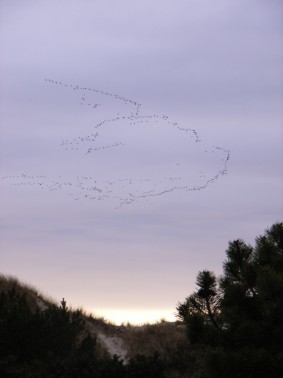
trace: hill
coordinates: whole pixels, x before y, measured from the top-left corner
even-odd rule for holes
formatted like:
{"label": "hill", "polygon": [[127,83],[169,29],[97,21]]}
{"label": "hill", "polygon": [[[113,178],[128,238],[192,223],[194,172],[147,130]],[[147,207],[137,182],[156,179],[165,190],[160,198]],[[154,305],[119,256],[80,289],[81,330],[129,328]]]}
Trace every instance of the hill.
{"label": "hill", "polygon": [[[64,297],[60,304],[43,295],[35,288],[21,282],[15,277],[0,275],[0,377],[86,377],[192,377],[197,363],[197,357],[192,353],[188,356],[186,329],[180,322],[168,322],[162,321],[155,324],[145,324],[141,326],[134,326],[130,324],[118,326],[104,319],[87,313],[81,309],[69,309]],[[186,361],[190,361],[189,367]]]}

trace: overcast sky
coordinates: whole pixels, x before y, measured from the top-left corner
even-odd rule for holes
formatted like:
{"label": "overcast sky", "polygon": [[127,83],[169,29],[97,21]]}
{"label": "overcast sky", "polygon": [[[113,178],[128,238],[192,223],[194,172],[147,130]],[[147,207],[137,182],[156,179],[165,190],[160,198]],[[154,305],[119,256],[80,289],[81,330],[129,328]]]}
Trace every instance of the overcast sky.
{"label": "overcast sky", "polygon": [[114,319],[118,312],[131,321],[140,313],[150,321],[151,316],[172,318],[177,303],[192,292],[198,270],[209,269],[220,275],[228,242],[240,238],[250,243],[276,221],[282,221],[283,205],[282,149],[283,145],[283,46],[282,42],[283,6],[282,1],[246,0],[198,0],[114,1],[91,0],[32,1],[0,0],[1,156],[1,241],[0,264],[1,272],[17,276],[58,300],[63,297],[73,306],[80,306]]}

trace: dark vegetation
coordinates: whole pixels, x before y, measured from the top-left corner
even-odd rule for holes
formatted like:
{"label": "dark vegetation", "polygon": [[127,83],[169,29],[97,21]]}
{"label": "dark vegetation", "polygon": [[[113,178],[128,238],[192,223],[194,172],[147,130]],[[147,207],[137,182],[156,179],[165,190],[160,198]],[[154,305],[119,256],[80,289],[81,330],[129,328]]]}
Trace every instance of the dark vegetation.
{"label": "dark vegetation", "polygon": [[86,332],[85,323],[85,317],[80,310],[70,311],[67,307],[64,298],[59,306],[53,304],[43,311],[37,308],[33,312],[25,294],[18,290],[20,287],[15,280],[16,287],[12,285],[10,289],[1,292],[0,297],[0,374],[1,378],[9,377],[30,378],[58,377],[63,378],[97,377],[101,378],[124,377],[162,377],[163,367],[157,355],[147,357],[138,355],[130,360],[129,364],[125,365],[117,356],[110,357],[103,353],[95,337]]}
{"label": "dark vegetation", "polygon": [[177,306],[178,316],[187,326],[187,333],[191,346],[203,349],[204,355],[201,376],[213,378],[226,377],[232,378],[245,377],[250,378],[283,377],[283,223],[277,223],[265,232],[264,236],[258,237],[254,248],[240,240],[230,242],[224,267],[224,274],[218,280],[213,273],[205,270],[199,273],[196,280],[197,290],[184,301]]}
{"label": "dark vegetation", "polygon": [[[178,304],[177,309],[178,322],[172,324],[163,321],[159,324],[140,327],[126,326],[116,327],[101,320],[89,317],[81,310],[69,310],[64,298],[59,305],[40,296],[36,290],[19,283],[16,279],[0,276],[0,378],[23,378],[113,378],[117,377],[166,378],[267,378],[283,377],[283,223],[277,223],[256,240],[255,247],[248,245],[240,239],[229,243],[223,268],[223,275],[218,278],[211,272],[206,270],[199,273],[196,280],[197,290],[183,302]],[[118,357],[109,355],[96,336],[87,326],[90,322],[104,331],[111,332],[122,338],[129,353],[129,361],[123,361]]]}

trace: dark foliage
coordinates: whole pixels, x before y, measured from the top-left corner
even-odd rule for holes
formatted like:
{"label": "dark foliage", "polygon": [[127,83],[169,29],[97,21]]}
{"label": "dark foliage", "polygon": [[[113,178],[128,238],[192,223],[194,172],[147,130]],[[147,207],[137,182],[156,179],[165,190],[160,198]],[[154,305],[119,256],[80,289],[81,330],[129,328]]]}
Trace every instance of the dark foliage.
{"label": "dark foliage", "polygon": [[163,377],[163,368],[158,356],[149,357],[138,356],[126,366],[116,355],[112,358],[98,358],[96,350],[96,339],[88,335],[84,336],[84,320],[80,311],[69,311],[63,298],[60,307],[53,305],[44,311],[31,311],[24,294],[20,294],[14,288],[10,290],[0,293],[0,378],[104,378]]}
{"label": "dark foliage", "polygon": [[262,236],[258,237],[254,248],[239,240],[230,243],[227,252],[227,259],[224,263],[224,275],[217,280],[213,273],[208,271],[203,271],[198,274],[197,281],[197,290],[182,303],[177,304],[178,318],[186,323],[189,340],[192,345],[202,345],[205,351],[205,361],[202,372],[203,377],[225,377],[274,378],[283,376],[283,223],[276,223]]}
{"label": "dark foliage", "polygon": [[143,377],[152,378],[164,378],[164,366],[157,353],[152,356],[148,356],[138,355],[131,359],[129,364],[127,367],[127,377],[132,378],[145,378]]}

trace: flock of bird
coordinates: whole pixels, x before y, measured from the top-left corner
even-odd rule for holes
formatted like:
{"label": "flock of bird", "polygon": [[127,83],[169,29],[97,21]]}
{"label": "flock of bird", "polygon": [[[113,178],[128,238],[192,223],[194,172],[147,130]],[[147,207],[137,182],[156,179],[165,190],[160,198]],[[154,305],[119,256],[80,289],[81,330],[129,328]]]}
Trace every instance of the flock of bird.
{"label": "flock of bird", "polygon": [[[179,126],[177,122],[171,122],[167,116],[155,114],[147,115],[141,114],[141,105],[137,102],[116,94],[99,90],[61,82],[50,79],[45,79],[46,83],[72,91],[78,99],[78,105],[92,112],[88,114],[89,124],[78,129],[83,135],[70,138],[62,138],[59,143],[63,151],[69,154],[77,153],[81,154],[81,164],[88,167],[89,175],[79,175],[74,170],[74,176],[66,178],[63,174],[54,178],[38,175],[19,174],[2,176],[2,180],[19,187],[24,187],[28,186],[50,191],[62,191],[75,200],[85,199],[101,201],[114,200],[116,209],[122,206],[132,204],[140,200],[149,200],[159,196],[179,191],[191,191],[202,190],[227,173],[227,167],[231,152],[219,146],[204,148],[196,130]],[[199,166],[193,151],[199,151],[203,154],[208,154],[209,163],[213,158],[217,167],[212,175],[210,171],[204,174],[205,167]]]}

